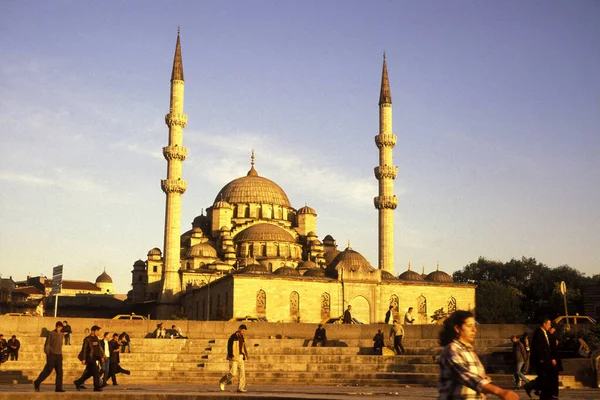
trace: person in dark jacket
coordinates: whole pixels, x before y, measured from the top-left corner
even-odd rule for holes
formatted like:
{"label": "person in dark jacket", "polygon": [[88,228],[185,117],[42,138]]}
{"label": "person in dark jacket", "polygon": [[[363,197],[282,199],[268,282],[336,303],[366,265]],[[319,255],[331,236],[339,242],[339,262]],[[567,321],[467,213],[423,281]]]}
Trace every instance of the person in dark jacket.
{"label": "person in dark jacket", "polygon": [[[128,375],[130,375],[130,371],[123,369],[120,365],[120,351],[121,347],[120,343],[118,339],[119,334],[115,333],[112,336],[112,340],[108,341],[110,353],[110,377],[112,381],[112,385],[114,386],[118,385],[116,377],[116,374],[121,373]],[[105,381],[103,385],[104,387],[107,382]]]}
{"label": "person in dark jacket", "polygon": [[375,353],[376,354],[381,355],[382,353],[382,349],[385,345],[384,340],[384,334],[383,334],[381,329],[378,329],[378,333],[373,337],[373,342],[374,342],[373,346]]}
{"label": "person in dark jacket", "polygon": [[512,351],[513,359],[515,362],[515,366],[514,381],[515,385],[514,388],[517,389],[521,388],[522,383],[527,384],[529,380],[523,372],[523,369],[527,355],[525,347],[521,341],[515,335],[511,335],[511,340],[513,344]]}
{"label": "person in dark jacket", "polygon": [[352,306],[350,305],[348,305],[347,309],[344,313],[343,320],[343,324],[350,324],[352,323],[352,319],[351,312]]}
{"label": "person in dark jacket", "polygon": [[119,340],[121,343],[121,353],[125,353],[127,349],[127,353],[131,353],[131,350],[130,337],[126,332],[122,332],[119,336]]}
{"label": "person in dark jacket", "polygon": [[550,341],[550,347],[551,359],[556,360],[556,364],[552,366],[550,378],[551,378],[551,394],[553,399],[558,398],[559,394],[559,374],[562,369],[562,361],[559,356],[558,349],[558,340],[556,330],[556,326],[553,322],[548,332],[548,336]]}
{"label": "person in dark jacket", "polygon": [[531,356],[530,367],[537,374],[537,378],[524,385],[525,392],[531,397],[531,391],[535,389],[535,393],[539,393],[540,400],[548,400],[552,398],[552,368],[556,366],[556,359],[552,358],[550,346],[550,339],[548,333],[551,326],[551,322],[549,318],[543,318],[541,325],[534,331],[531,342]]}
{"label": "person in dark jacket", "polygon": [[4,339],[3,334],[0,334],[0,365],[8,360],[8,345],[6,340]]}
{"label": "person in dark jacket", "polygon": [[392,312],[394,308],[394,306],[392,305],[390,305],[388,310],[385,315],[385,324],[389,324],[390,321],[392,316]]}
{"label": "person in dark jacket", "polygon": [[102,363],[105,356],[104,352],[99,343],[99,339],[101,327],[95,325],[91,327],[91,333],[83,340],[82,349],[80,353],[80,360],[86,367],[82,376],[73,382],[78,391],[84,388],[85,381],[91,377],[93,377],[94,383],[94,391],[102,391],[99,371],[98,362]]}
{"label": "person in dark jacket", "polygon": [[71,339],[72,329],[68,323],[67,321],[63,321],[63,328],[62,332],[64,336],[64,344],[67,345],[71,345]]}
{"label": "person in dark jacket", "polygon": [[239,326],[238,330],[229,337],[227,345],[227,359],[229,362],[229,372],[220,379],[219,384],[220,391],[225,391],[225,386],[231,384],[233,377],[239,375],[238,380],[238,387],[237,391],[243,393],[247,391],[245,388],[246,381],[245,374],[245,363],[248,359],[248,354],[245,342],[245,336],[247,329],[246,325],[244,324]]}
{"label": "person in dark jacket", "polygon": [[322,342],[322,346],[326,346],[326,339],[327,341],[326,333],[326,329],[322,327],[324,326],[321,324],[319,324],[317,330],[316,328],[313,340],[312,347],[316,347],[318,342]]}
{"label": "person in dark jacket", "polygon": [[10,358],[10,360],[18,361],[18,358],[20,346],[20,342],[16,337],[16,335],[12,335],[11,339],[8,342],[8,351]]}
{"label": "person in dark jacket", "polygon": [[62,347],[63,343],[63,337],[61,332],[63,327],[62,322],[57,321],[55,325],[55,329],[49,333],[44,345],[44,352],[46,355],[46,365],[38,377],[34,382],[34,390],[39,393],[41,384],[51,373],[54,369],[56,373],[55,384],[55,392],[64,392],[62,387],[63,383]]}

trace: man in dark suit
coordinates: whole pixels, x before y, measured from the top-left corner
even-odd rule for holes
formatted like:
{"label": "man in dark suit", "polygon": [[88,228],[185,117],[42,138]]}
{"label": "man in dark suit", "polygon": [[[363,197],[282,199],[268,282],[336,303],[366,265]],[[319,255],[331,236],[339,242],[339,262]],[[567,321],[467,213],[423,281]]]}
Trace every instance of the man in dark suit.
{"label": "man in dark suit", "polygon": [[526,392],[531,398],[531,391],[535,389],[536,393],[539,393],[540,400],[552,400],[552,372],[556,365],[556,359],[553,359],[551,354],[549,331],[551,326],[551,322],[549,318],[543,318],[541,325],[535,330],[531,341],[531,360],[530,367],[536,372],[537,378],[531,381],[524,386]]}
{"label": "man in dark suit", "polygon": [[123,369],[120,365],[120,353],[121,345],[118,339],[119,334],[113,333],[112,340],[108,342],[110,351],[110,377],[112,381],[113,386],[118,385],[116,377],[116,374],[121,373],[128,375],[130,375],[130,371]]}
{"label": "man in dark suit", "polygon": [[343,324],[350,324],[352,323],[352,319],[351,312],[352,306],[350,305],[348,305],[347,309],[344,313],[343,318]]}

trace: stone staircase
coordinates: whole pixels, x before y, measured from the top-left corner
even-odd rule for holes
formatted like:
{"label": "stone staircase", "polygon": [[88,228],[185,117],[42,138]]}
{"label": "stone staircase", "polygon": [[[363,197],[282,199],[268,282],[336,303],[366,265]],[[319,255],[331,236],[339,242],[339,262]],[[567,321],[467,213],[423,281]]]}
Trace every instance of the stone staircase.
{"label": "stone staircase", "polygon": [[[357,385],[380,386],[406,385],[415,386],[436,386],[438,369],[437,359],[441,350],[435,339],[406,339],[403,344],[407,351],[403,356],[373,354],[372,341],[368,339],[352,338],[329,341],[328,347],[311,347],[311,340],[284,338],[248,338],[247,343],[250,359],[245,365],[248,383],[259,382],[264,385],[275,384]],[[172,340],[132,338],[132,353],[121,354],[121,365],[132,372],[130,376],[118,375],[119,382],[125,384],[180,383],[217,384],[218,380],[228,369],[226,354],[227,335],[205,335],[201,338]],[[8,361],[0,366],[0,384],[23,383],[32,383],[44,366],[45,360],[43,349],[44,338],[33,336],[23,336],[19,362]],[[503,355],[511,349],[506,339],[480,339],[477,348],[495,382],[505,387],[511,387],[513,381]],[[63,347],[64,383],[68,385],[82,374],[83,367],[76,357],[80,349],[79,340],[75,345]],[[54,375],[46,379],[46,384],[54,383]]]}

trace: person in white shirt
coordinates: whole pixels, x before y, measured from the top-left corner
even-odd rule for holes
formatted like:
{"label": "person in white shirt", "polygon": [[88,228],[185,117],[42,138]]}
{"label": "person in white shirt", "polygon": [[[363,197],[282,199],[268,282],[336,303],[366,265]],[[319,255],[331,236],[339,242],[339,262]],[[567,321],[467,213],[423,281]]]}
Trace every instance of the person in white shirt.
{"label": "person in white shirt", "polygon": [[409,307],[407,312],[404,317],[404,324],[411,324],[411,326],[414,322],[414,318],[412,315],[412,313],[413,307]]}

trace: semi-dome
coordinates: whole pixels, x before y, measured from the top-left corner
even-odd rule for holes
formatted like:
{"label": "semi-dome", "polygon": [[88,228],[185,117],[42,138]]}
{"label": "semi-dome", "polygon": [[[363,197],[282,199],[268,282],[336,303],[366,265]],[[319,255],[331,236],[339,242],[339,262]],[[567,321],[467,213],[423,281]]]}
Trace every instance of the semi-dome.
{"label": "semi-dome", "polygon": [[113,283],[112,278],[104,271],[102,274],[97,277],[95,282],[98,283]]}
{"label": "semi-dome", "polygon": [[306,270],[306,271],[303,276],[312,277],[326,277],[326,273],[325,270],[317,267],[318,268],[313,268]]}
{"label": "semi-dome", "polygon": [[301,274],[295,268],[288,266],[284,266],[277,269],[273,272],[275,275],[292,276],[298,276]]}
{"label": "semi-dome", "polygon": [[305,205],[305,206],[301,208],[296,212],[299,214],[310,214],[317,215],[316,211],[312,208],[308,206]]}
{"label": "semi-dome", "polygon": [[295,242],[294,238],[290,233],[275,225],[269,224],[256,224],[238,233],[234,239],[236,242],[257,241],[291,242]]}
{"label": "semi-dome", "polygon": [[268,270],[267,268],[260,264],[250,264],[242,269],[237,273],[243,274],[264,275],[271,274]]}
{"label": "semi-dome", "polygon": [[387,271],[383,270],[381,270],[381,276],[382,280],[396,280],[396,277],[391,273]]}
{"label": "semi-dome", "polygon": [[375,270],[364,257],[359,252],[355,251],[349,247],[337,255],[331,264],[328,265],[327,270],[327,275],[333,278],[337,278],[339,269],[344,269],[351,272],[371,272]]}
{"label": "semi-dome", "polygon": [[337,256],[338,255],[342,252],[341,251],[337,249],[332,249],[324,254],[325,262],[326,265],[330,265]]}
{"label": "semi-dome", "polygon": [[206,257],[217,258],[217,252],[215,248],[210,244],[205,242],[206,243],[200,243],[192,246],[187,250],[185,254],[186,258],[199,257]]}
{"label": "semi-dome", "polygon": [[422,281],[424,280],[420,273],[413,271],[409,268],[408,270],[399,275],[398,279],[408,281]]}
{"label": "semi-dome", "polygon": [[213,206],[214,209],[229,208],[231,208],[230,204],[225,201],[220,200],[216,202],[215,202]]}
{"label": "semi-dome", "polygon": [[299,263],[296,269],[299,270],[307,270],[313,268],[317,268],[317,267],[316,263],[310,260],[306,260],[308,261],[303,261]]}
{"label": "semi-dome", "polygon": [[259,176],[253,166],[246,176],[238,178],[225,185],[217,195],[214,202],[223,201],[232,204],[241,204],[253,203],[278,205],[291,208],[290,202],[285,192],[274,182],[266,178]]}
{"label": "semi-dome", "polygon": [[428,281],[442,283],[449,283],[453,282],[453,281],[452,277],[448,274],[442,271],[438,270],[436,270],[427,275],[426,280]]}

